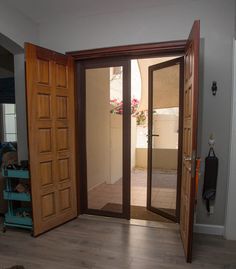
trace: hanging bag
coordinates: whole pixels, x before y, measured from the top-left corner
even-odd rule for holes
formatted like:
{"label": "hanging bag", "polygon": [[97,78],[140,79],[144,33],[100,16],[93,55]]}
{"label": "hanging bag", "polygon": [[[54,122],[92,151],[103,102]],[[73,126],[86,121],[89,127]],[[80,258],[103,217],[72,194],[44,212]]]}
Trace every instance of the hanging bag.
{"label": "hanging bag", "polygon": [[210,200],[215,200],[216,192],[217,181],[218,169],[218,159],[215,154],[214,149],[211,147],[209,151],[208,155],[205,159],[205,165],[204,182],[202,198],[206,201],[206,208],[209,214],[210,212]]}

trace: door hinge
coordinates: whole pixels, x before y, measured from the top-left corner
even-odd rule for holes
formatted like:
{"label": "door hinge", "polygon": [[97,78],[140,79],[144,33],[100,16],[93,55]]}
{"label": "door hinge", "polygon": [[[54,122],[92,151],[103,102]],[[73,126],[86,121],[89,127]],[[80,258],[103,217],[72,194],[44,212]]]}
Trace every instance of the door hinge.
{"label": "door hinge", "polygon": [[196,150],[193,150],[192,153],[192,158],[191,173],[191,177],[194,178],[195,176],[195,174],[196,170],[195,172],[196,168]]}

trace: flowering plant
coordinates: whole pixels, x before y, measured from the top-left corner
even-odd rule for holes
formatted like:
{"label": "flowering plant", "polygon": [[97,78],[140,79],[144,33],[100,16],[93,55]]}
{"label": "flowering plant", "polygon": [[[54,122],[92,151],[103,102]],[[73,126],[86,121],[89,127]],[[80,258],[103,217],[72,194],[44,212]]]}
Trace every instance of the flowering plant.
{"label": "flowering plant", "polygon": [[110,101],[111,108],[110,113],[113,114],[121,114],[119,115],[123,114],[123,101],[119,101],[118,99],[113,99],[111,100]]}
{"label": "flowering plant", "polygon": [[[141,111],[137,111],[134,115],[136,118],[137,125],[140,125],[145,126],[149,123],[147,122],[148,120],[148,110],[143,110]],[[155,110],[153,110],[153,114],[157,114]]]}
{"label": "flowering plant", "polygon": [[144,111],[139,111],[135,114],[137,125],[145,125],[147,124],[147,120],[148,112],[147,110],[142,110]]}
{"label": "flowering plant", "polygon": [[[111,107],[110,113],[115,114],[119,114],[119,115],[123,114],[123,101],[119,101],[118,99],[112,99],[111,101],[110,99],[110,104],[112,108]],[[134,97],[131,102],[131,113],[132,115],[136,113],[139,105],[139,100],[135,99]]]}

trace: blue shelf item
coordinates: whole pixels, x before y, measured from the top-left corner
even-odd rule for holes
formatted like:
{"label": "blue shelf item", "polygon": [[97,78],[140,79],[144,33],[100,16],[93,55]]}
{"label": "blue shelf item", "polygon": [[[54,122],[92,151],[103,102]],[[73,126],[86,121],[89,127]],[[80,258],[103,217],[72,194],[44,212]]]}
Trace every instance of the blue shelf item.
{"label": "blue shelf item", "polygon": [[3,177],[14,178],[25,179],[29,179],[29,171],[27,170],[21,170],[5,169],[3,167],[2,172]]}
{"label": "blue shelf item", "polygon": [[5,215],[4,226],[3,231],[6,231],[6,227],[15,227],[28,229],[32,231],[33,225],[31,215],[31,204],[27,207],[21,207],[15,208],[14,201],[31,202],[31,197],[30,193],[26,192],[15,192],[15,186],[18,180],[19,181],[25,180],[29,181],[29,170],[24,170],[2,169],[2,175],[6,181],[5,190],[3,191],[3,195],[4,199],[8,201],[8,211]]}
{"label": "blue shelf item", "polygon": [[13,210],[9,212],[9,211],[5,214],[5,218],[4,225],[7,226],[23,228],[32,229],[32,221],[31,217],[26,216],[24,217],[18,215],[25,211],[30,213],[31,210],[27,208],[19,208],[14,210]]}
{"label": "blue shelf item", "polygon": [[31,197],[29,193],[22,193],[12,192],[4,190],[3,192],[3,196],[5,200],[21,201],[25,201],[27,202],[31,201]]}

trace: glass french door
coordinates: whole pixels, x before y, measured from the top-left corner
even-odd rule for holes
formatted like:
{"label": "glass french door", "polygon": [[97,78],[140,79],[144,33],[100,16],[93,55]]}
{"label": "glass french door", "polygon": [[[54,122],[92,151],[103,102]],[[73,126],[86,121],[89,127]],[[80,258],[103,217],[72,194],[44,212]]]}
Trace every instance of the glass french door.
{"label": "glass french door", "polygon": [[177,222],[179,217],[179,194],[178,189],[180,188],[181,152],[181,135],[182,131],[181,122],[181,113],[182,100],[180,95],[181,83],[181,74],[183,58],[178,58],[158,64],[149,67],[149,94],[148,117],[148,177],[147,200],[147,209],[171,220]]}
{"label": "glass french door", "polygon": [[83,79],[84,100],[81,102],[84,112],[83,120],[84,124],[84,148],[83,153],[84,159],[83,184],[83,190],[82,205],[83,213],[116,217],[130,218],[130,86],[130,63],[127,61],[118,61],[105,60],[101,61],[87,61],[80,67],[82,71],[81,75]]}

